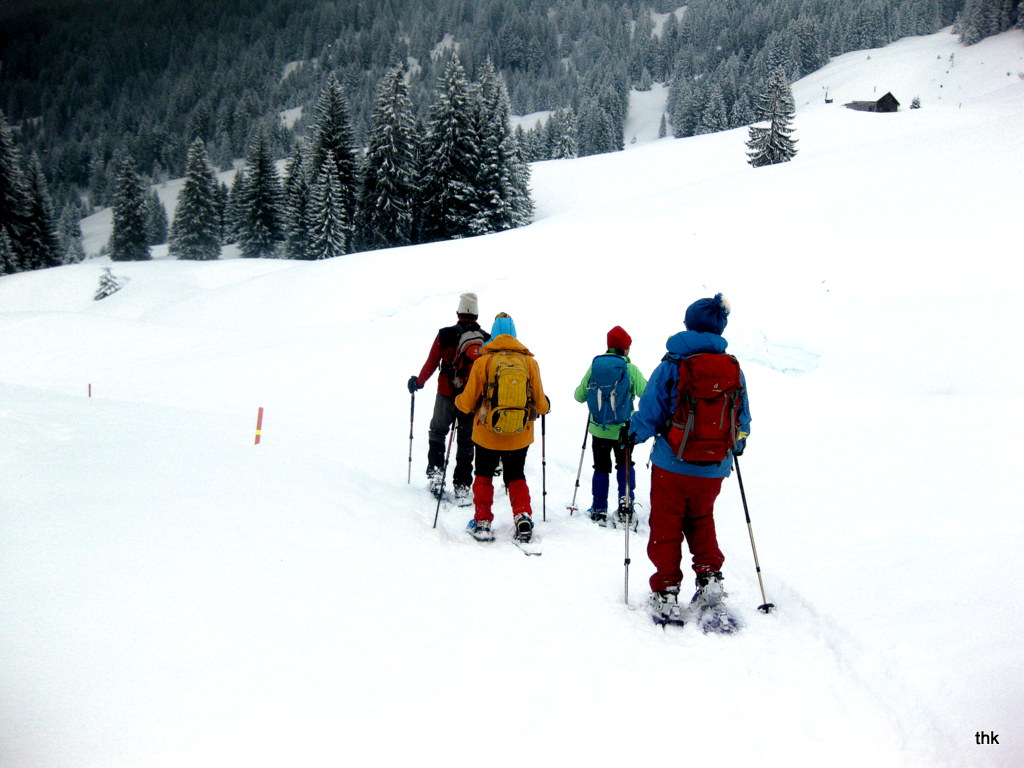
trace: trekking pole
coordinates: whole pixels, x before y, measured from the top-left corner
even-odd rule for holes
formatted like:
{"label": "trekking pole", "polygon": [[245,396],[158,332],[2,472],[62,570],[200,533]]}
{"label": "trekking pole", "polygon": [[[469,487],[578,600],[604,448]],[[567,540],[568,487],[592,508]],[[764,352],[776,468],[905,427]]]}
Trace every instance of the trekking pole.
{"label": "trekking pole", "polygon": [[568,507],[571,517],[578,508],[576,505],[576,498],[580,485],[580,479],[587,441],[589,434],[590,417],[588,414],[587,421],[587,425],[585,430],[576,480],[573,498],[571,503]]}
{"label": "trekking pole", "polygon": [[630,563],[629,542],[629,535],[634,514],[633,509],[633,500],[629,491],[628,485],[629,469],[631,465],[631,447],[627,446],[626,455],[627,482],[626,497],[628,500],[629,518],[625,523],[625,554],[624,565],[625,573],[624,596],[624,601],[627,606],[629,605],[629,567]]}
{"label": "trekking pole", "polygon": [[411,393],[410,426],[409,445],[408,468],[408,472],[407,483],[411,483],[412,454],[413,450],[413,430],[414,420],[415,398],[415,393]]}
{"label": "trekking pole", "polygon": [[542,443],[542,521],[546,522],[546,497],[547,493],[546,488],[546,414],[541,414],[541,421]]}
{"label": "trekking pole", "polygon": [[437,504],[435,514],[434,522],[432,527],[436,529],[441,501],[443,497],[446,479],[446,474],[450,456],[457,420],[453,419],[450,429],[448,443],[442,473],[442,482],[437,497]]}
{"label": "trekking pole", "polygon": [[738,460],[738,457],[734,455],[733,459],[736,470],[750,540],[761,592],[764,603],[757,608],[764,613],[770,613],[775,606],[767,601],[760,565],[752,528],[742,477]]}

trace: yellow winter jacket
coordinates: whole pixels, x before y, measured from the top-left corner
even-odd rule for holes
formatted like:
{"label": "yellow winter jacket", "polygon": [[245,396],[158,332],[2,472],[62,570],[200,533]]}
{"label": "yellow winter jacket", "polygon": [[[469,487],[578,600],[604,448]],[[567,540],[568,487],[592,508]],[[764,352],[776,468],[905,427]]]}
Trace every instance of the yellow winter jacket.
{"label": "yellow winter jacket", "polygon": [[[530,445],[533,441],[533,419],[548,412],[548,400],[544,393],[538,364],[529,350],[511,335],[500,335],[492,339],[484,348],[482,356],[475,361],[463,392],[455,398],[455,406],[465,413],[477,412],[477,417],[474,421],[473,438],[474,443],[488,449],[501,451],[516,450]],[[484,397],[486,386],[497,354],[504,351],[518,352],[526,358],[527,370],[530,383],[533,414],[522,431],[508,434],[495,433],[485,423],[489,406]]]}

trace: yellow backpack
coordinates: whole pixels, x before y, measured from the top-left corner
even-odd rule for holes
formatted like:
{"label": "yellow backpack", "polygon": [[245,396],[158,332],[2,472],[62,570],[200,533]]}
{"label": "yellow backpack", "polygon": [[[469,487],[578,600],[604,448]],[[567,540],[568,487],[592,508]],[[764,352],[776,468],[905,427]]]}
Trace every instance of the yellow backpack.
{"label": "yellow backpack", "polygon": [[481,422],[496,434],[509,434],[522,432],[529,421],[533,409],[532,388],[529,378],[527,357],[517,352],[507,351],[488,353],[488,376],[481,408]]}

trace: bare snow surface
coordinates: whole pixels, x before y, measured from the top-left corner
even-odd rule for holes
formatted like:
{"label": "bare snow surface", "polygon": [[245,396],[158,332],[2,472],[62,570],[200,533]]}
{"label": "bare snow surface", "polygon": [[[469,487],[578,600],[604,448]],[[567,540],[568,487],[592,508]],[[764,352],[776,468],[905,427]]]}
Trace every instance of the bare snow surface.
{"label": "bare snow surface", "polygon": [[[79,265],[0,278],[0,762],[3,768],[163,768],[373,765],[565,765],[1018,766],[1023,764],[1024,523],[1020,498],[1021,202],[1024,198],[1024,35],[1017,30],[963,49],[948,32],[842,57],[796,85],[798,156],[789,164],[755,170],[745,163],[745,130],[682,140],[640,141],[623,153],[535,165],[536,223],[502,235],[306,263],[240,260],[123,264],[91,259]],[[735,310],[726,334],[747,372],[754,422],[742,468],[767,591],[778,611],[764,616],[736,479],[728,479],[716,512],[731,602],[747,627],[732,638],[656,628],[643,611],[649,573],[644,529],[630,540],[629,603],[624,602],[624,536],[568,515],[586,415],[571,393],[613,324],[633,334],[633,360],[649,375],[689,301],[724,290]],[[422,478],[434,382],[416,397],[412,485],[406,483],[410,402],[405,383],[466,290],[478,291],[484,320],[507,310],[539,362],[554,408],[547,420],[545,497],[539,441],[527,461],[544,556],[528,559],[510,545],[507,501],[495,502],[499,541],[483,546],[462,532],[469,510],[442,509],[437,530]],[[904,107],[889,116],[851,112],[840,103],[893,91]],[[105,265],[129,282],[100,303],[91,299]],[[638,494],[647,511],[646,447],[638,452]],[[259,406],[265,407],[262,445],[252,444]],[[587,508],[588,457],[578,501]]]}

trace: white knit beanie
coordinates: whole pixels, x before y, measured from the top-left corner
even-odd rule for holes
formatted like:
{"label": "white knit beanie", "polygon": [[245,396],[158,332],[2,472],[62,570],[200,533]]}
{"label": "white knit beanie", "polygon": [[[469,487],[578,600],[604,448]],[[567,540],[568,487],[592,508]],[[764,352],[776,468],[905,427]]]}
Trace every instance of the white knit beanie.
{"label": "white knit beanie", "polygon": [[477,294],[470,292],[461,294],[457,314],[463,314],[479,316]]}

